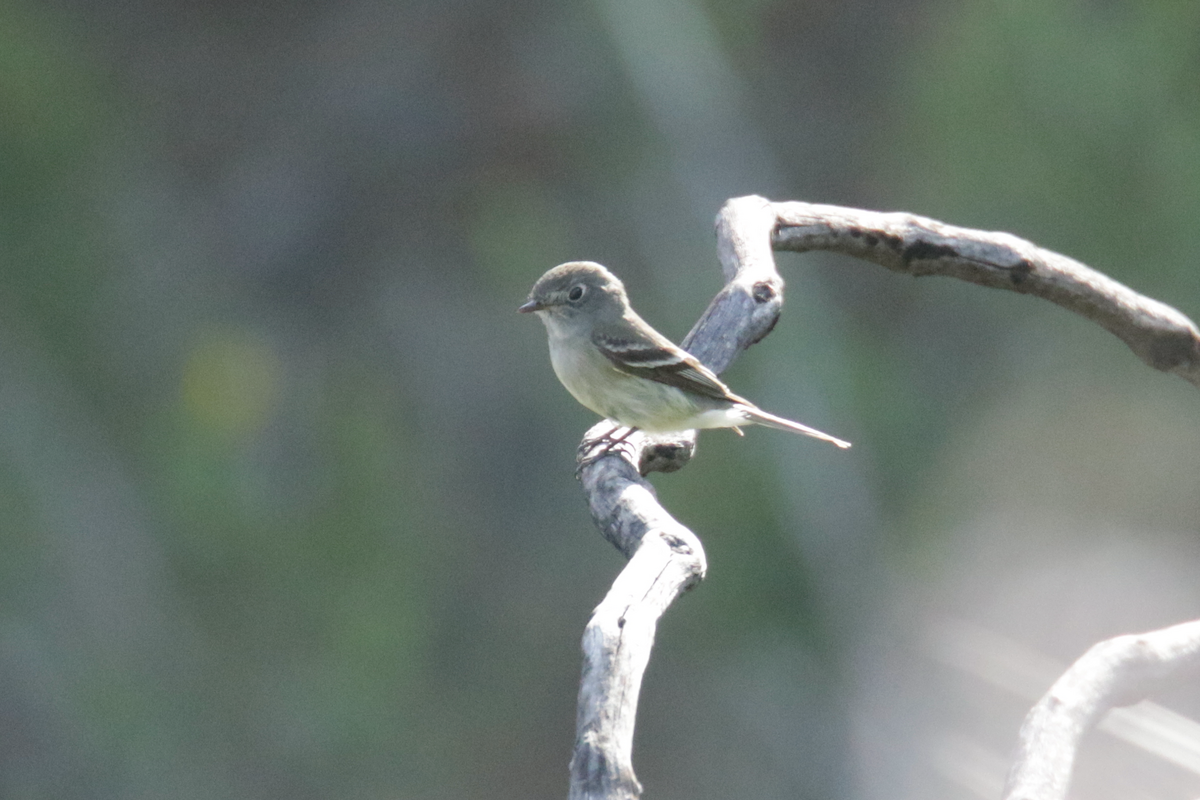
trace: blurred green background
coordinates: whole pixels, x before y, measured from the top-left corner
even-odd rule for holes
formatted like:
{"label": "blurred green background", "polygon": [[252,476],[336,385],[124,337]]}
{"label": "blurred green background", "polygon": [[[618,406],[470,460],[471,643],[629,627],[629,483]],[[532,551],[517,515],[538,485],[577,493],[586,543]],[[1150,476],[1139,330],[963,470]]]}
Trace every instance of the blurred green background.
{"label": "blurred green background", "polygon": [[[222,3],[0,2],[0,798],[528,798],[565,796],[582,628],[623,562],[593,529],[573,473],[575,444],[593,420],[554,380],[541,324],[513,313],[538,275],[561,260],[598,259],[624,278],[642,315],[678,341],[720,286],[711,221],[724,199],[744,194],[908,211],[1030,238],[1200,318],[1200,3],[1077,0],[721,2],[694,0]],[[651,798],[992,797],[1030,697],[1011,696],[938,657],[928,635],[964,621],[1062,663],[1103,637],[1200,616],[1200,396],[1181,380],[1150,371],[1109,334],[1044,302],[937,279],[913,281],[846,258],[781,254],[788,303],[777,332],[742,357],[725,377],[766,408],[855,441],[848,454],[764,430],[706,433],[688,470],[654,479],[664,504],[706,542],[710,576],[666,614],[643,690],[634,765]],[[1101,741],[1080,760],[1080,797],[1195,797],[1200,777]],[[1180,692],[1173,708],[1200,713],[1198,698]]]}

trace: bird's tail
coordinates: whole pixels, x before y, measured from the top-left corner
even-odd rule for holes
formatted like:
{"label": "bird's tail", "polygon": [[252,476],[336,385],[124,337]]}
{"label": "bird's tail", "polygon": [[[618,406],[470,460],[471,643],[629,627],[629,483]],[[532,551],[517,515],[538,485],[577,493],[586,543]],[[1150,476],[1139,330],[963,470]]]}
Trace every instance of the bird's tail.
{"label": "bird's tail", "polygon": [[794,432],[831,443],[842,449],[851,448],[851,443],[837,438],[808,426],[779,417],[752,406],[743,406],[744,413],[750,422],[776,429]]}

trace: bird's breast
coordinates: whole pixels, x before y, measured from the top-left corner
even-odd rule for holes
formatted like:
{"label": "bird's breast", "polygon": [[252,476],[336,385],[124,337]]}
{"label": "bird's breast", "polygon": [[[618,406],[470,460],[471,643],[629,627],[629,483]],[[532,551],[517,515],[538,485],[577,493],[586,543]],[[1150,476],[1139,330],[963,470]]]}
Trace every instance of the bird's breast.
{"label": "bird's breast", "polygon": [[617,378],[615,369],[590,342],[574,340],[569,336],[556,337],[554,329],[550,327],[550,350],[552,366],[558,379],[581,404],[593,411],[604,416],[609,416],[604,400],[605,394],[603,387]]}

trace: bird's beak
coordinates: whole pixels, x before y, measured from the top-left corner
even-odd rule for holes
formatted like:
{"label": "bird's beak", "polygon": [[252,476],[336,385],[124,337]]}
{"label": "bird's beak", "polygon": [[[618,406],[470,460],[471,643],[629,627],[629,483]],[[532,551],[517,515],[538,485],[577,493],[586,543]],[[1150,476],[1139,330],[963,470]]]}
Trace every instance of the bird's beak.
{"label": "bird's beak", "polygon": [[536,300],[531,299],[517,309],[519,313],[529,313],[542,310],[546,307]]}

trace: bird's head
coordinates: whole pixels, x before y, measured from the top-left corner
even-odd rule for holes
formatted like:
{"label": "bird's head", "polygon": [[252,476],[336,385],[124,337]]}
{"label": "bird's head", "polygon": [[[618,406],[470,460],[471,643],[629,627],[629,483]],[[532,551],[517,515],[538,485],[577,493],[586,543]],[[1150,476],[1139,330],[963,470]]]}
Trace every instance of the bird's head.
{"label": "bird's head", "polygon": [[546,272],[534,285],[525,304],[517,309],[523,313],[537,312],[545,322],[552,318],[567,319],[586,315],[594,319],[618,319],[626,310],[628,303],[624,287],[621,281],[604,267],[594,262],[579,261],[561,264]]}

